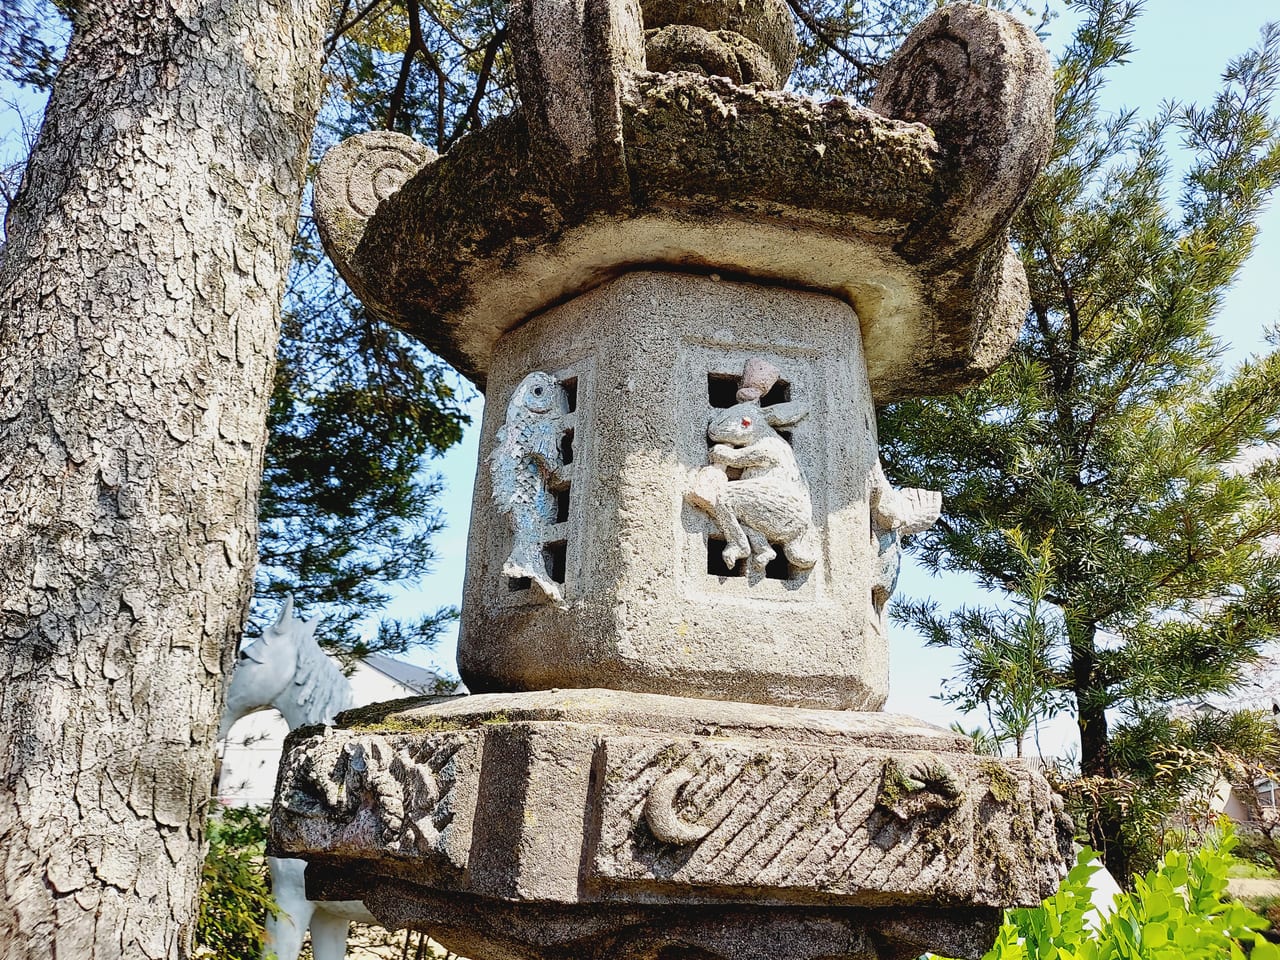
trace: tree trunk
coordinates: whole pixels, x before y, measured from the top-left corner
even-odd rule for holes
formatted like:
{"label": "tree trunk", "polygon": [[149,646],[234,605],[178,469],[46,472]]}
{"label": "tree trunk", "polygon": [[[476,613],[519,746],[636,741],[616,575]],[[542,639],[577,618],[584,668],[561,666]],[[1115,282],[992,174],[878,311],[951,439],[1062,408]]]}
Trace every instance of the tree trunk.
{"label": "tree trunk", "polygon": [[1105,711],[1089,702],[1088,695],[1078,691],[1076,695],[1078,727],[1081,739],[1081,770],[1084,776],[1110,777],[1112,772],[1110,764],[1107,719]]}
{"label": "tree trunk", "polygon": [[0,956],[12,958],[172,958],[189,956],[223,678],[246,614],[255,555],[257,492],[282,293],[320,87],[320,46],[326,0],[79,0],[75,32],[18,200],[11,209],[0,277],[0,639],[0,872]]}
{"label": "tree trunk", "polygon": [[[1081,773],[1086,777],[1110,778],[1113,772],[1110,760],[1108,723],[1104,705],[1098,696],[1096,670],[1096,628],[1090,623],[1067,628],[1072,654],[1073,683],[1081,745]],[[1087,831],[1090,845],[1100,853],[1107,868],[1123,885],[1129,881],[1129,859],[1121,834],[1123,821],[1115,802],[1103,799],[1089,813]]]}

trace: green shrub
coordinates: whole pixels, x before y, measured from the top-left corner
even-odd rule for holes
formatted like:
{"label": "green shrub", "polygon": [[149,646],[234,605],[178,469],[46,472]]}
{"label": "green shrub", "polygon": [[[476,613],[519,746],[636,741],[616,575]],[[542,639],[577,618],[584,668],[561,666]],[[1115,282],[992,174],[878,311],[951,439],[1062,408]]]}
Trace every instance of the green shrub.
{"label": "green shrub", "polygon": [[278,910],[270,894],[264,857],[267,831],[267,809],[260,807],[224,808],[209,819],[209,848],[202,872],[196,937],[198,955],[202,952],[222,960],[257,960],[262,952],[266,917]]}
{"label": "green shrub", "polygon": [[1098,869],[1096,852],[1086,849],[1055,895],[1036,908],[1008,911],[994,947],[983,960],[1228,960],[1280,960],[1280,949],[1261,935],[1268,921],[1238,902],[1226,899],[1227,875],[1236,839],[1227,826],[1193,855],[1170,850],[1152,872],[1134,877],[1133,892],[1118,895],[1113,914],[1090,929],[1085,920],[1090,908],[1089,876]]}

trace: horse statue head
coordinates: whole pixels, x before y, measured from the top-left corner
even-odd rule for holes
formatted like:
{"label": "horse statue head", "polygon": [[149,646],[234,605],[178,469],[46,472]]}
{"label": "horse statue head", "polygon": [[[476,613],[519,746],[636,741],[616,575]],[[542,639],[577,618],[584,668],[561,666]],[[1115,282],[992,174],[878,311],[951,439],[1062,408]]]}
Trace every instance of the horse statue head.
{"label": "horse statue head", "polygon": [[261,709],[274,708],[280,711],[291,730],[303,725],[332,722],[336,714],[352,705],[351,685],[335,664],[321,649],[314,637],[320,618],[304,621],[293,616],[293,599],[291,595],[286,600],[275,623],[265,629],[261,637],[242,649],[228,688],[224,713],[218,734],[218,740],[224,740],[236,720]]}

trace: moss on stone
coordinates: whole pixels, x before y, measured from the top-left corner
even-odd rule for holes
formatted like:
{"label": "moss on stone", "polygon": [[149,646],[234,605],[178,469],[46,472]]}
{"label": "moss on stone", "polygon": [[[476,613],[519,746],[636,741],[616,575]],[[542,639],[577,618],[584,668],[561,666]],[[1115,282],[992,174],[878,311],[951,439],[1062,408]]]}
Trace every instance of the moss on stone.
{"label": "moss on stone", "polygon": [[527,122],[520,113],[497,118],[416,174],[368,219],[345,274],[373,310],[421,340],[470,379],[484,385],[483,363],[460,352],[450,320],[472,303],[477,266],[503,268],[535,249],[553,246],[565,232],[594,218],[640,217],[653,205],[673,205],[717,219],[728,211],[808,221],[821,214],[822,229],[870,229],[888,246],[933,199],[939,151],[927,127],[883,118],[839,99],[820,105],[806,98],[689,74],[640,74],[624,110],[625,161],[630,177],[629,194],[588,166],[563,163],[531,144]]}
{"label": "moss on stone", "polygon": [[399,732],[420,731],[436,731],[448,729],[461,729],[465,727],[463,723],[426,714],[411,714],[410,711],[420,710],[431,705],[456,699],[455,697],[411,697],[372,704],[343,711],[334,721],[338,728],[362,732],[391,731]]}
{"label": "moss on stone", "polygon": [[876,806],[893,812],[907,796],[919,789],[919,784],[908,777],[896,760],[890,759],[885,762],[880,788],[875,801]]}
{"label": "moss on stone", "polygon": [[987,782],[988,790],[993,798],[1000,803],[1007,804],[1013,802],[1017,796],[1017,780],[1007,768],[997,760],[985,757],[980,763],[980,770]]}
{"label": "moss on stone", "polygon": [[785,212],[827,213],[887,233],[904,229],[931,203],[939,158],[937,145],[926,127],[887,119],[839,98],[822,104],[795,95],[738,86],[722,79],[682,74],[647,74],[639,76],[624,115],[624,141],[638,206],[665,200],[685,204],[710,201],[718,212],[722,203],[776,217]]}

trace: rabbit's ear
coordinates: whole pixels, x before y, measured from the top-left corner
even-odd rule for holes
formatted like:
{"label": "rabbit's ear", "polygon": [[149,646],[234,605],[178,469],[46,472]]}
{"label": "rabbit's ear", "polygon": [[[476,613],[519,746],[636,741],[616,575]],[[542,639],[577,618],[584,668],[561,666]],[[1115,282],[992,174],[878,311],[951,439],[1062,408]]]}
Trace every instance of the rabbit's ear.
{"label": "rabbit's ear", "polygon": [[787,427],[799,422],[808,415],[808,409],[797,402],[793,401],[776,404],[763,408],[766,421],[773,427]]}

